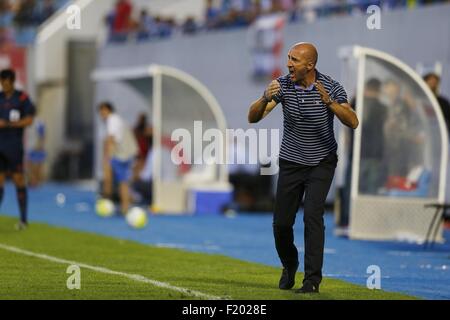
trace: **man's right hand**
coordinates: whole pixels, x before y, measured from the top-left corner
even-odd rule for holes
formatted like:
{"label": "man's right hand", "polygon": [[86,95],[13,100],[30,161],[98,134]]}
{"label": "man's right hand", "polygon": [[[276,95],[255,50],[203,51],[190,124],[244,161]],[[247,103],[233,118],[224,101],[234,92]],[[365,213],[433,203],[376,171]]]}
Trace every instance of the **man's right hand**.
{"label": "man's right hand", "polygon": [[279,101],[273,101],[273,97],[279,92],[281,88],[279,83],[277,80],[273,80],[268,86],[265,90],[262,97],[261,97],[251,105],[248,115],[248,119],[249,123],[254,123],[258,122],[265,116],[277,105]]}
{"label": "man's right hand", "polygon": [[0,119],[0,129],[7,128],[8,126],[8,122],[3,119]]}
{"label": "man's right hand", "polygon": [[277,80],[273,80],[264,91],[264,97],[267,102],[270,102],[273,98],[273,96],[277,95],[280,90],[280,84]]}

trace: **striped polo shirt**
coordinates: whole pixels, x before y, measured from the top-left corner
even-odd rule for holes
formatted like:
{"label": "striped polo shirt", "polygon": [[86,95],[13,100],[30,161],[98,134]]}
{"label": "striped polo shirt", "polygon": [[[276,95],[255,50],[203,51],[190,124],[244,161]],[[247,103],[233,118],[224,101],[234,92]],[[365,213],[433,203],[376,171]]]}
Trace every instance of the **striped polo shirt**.
{"label": "striped polo shirt", "polygon": [[[280,84],[281,89],[274,99],[282,104],[283,116],[283,136],[279,156],[281,159],[291,161],[303,165],[312,166],[316,165],[331,152],[336,152],[337,148],[337,144],[335,139],[333,126],[334,114],[322,101],[318,91],[313,84],[308,88],[304,89],[294,84],[288,74],[277,79]],[[339,103],[347,103],[347,96],[345,90],[339,83],[328,76],[321,73],[316,70],[316,80],[320,81],[330,96],[331,99]]]}

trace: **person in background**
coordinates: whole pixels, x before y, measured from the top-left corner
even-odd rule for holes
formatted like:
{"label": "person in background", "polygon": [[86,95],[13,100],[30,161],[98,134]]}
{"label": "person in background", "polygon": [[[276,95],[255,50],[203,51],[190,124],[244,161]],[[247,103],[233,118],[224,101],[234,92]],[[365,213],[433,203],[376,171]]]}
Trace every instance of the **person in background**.
{"label": "person in background", "polygon": [[12,24],[14,16],[12,11],[11,10],[11,6],[8,0],[1,0],[0,3],[0,45],[3,44],[12,43],[13,41],[13,33]]}
{"label": "person in background", "polygon": [[427,84],[437,99],[441,108],[444,118],[445,119],[448,131],[450,132],[450,103],[447,98],[444,97],[439,94],[440,78],[437,74],[433,73],[429,73],[424,76],[424,79]]}
{"label": "person in background", "polygon": [[132,187],[134,199],[138,202],[150,206],[152,203],[153,196],[152,195],[152,182],[153,168],[153,153],[151,148],[150,148],[144,160],[143,168],[137,173],[137,175],[133,181]]}
{"label": "person in background", "polygon": [[40,11],[38,19],[39,19],[39,23],[42,23],[54,14],[56,10],[54,0],[44,0],[41,8]]}
{"label": "person in background", "polygon": [[198,31],[198,27],[195,21],[194,17],[188,17],[182,26],[182,31],[184,34],[188,34],[192,35],[196,33]]}
{"label": "person in background", "polygon": [[[439,94],[440,82],[440,78],[437,74],[433,73],[429,73],[424,76],[424,79],[427,84],[435,95],[440,105],[444,118],[446,122],[447,128],[449,134],[450,136],[450,103],[448,99],[444,97]],[[448,215],[450,211],[450,209],[446,209],[446,215]],[[450,201],[448,195],[446,196],[447,200],[445,201],[449,202]]]}
{"label": "person in background", "polygon": [[172,34],[176,26],[176,24],[174,18],[168,17],[170,18],[165,18],[160,16],[156,16],[155,18],[155,22],[157,31],[157,36],[160,38],[169,38]]}
{"label": "person in background", "polygon": [[388,107],[388,117],[384,126],[385,136],[385,160],[387,172],[389,177],[396,176],[401,176],[406,177],[412,168],[421,163],[423,152],[422,148],[424,141],[423,125],[415,101],[414,97],[406,85],[401,86],[399,81],[392,79],[387,79],[383,85],[382,96],[384,105]]}
{"label": "person in background", "polygon": [[126,216],[130,203],[130,196],[129,187],[134,159],[138,152],[138,148],[133,134],[131,130],[126,124],[124,120],[116,113],[112,104],[108,102],[104,102],[99,105],[98,110],[100,115],[106,126],[106,133],[104,139],[103,166],[104,174],[103,195],[108,198],[111,198],[113,193],[113,181],[119,185],[120,205],[122,214]]}
{"label": "person in background", "polygon": [[142,170],[145,164],[148,153],[151,148],[152,144],[152,128],[148,124],[147,116],[145,113],[141,113],[138,118],[137,122],[134,128],[134,134],[138,147],[138,154],[136,158],[136,162],[133,168],[133,182],[137,179],[139,174]]}
{"label": "person in background", "polygon": [[23,0],[17,3],[17,9],[16,14],[14,18],[14,21],[19,28],[22,28],[39,25],[39,21],[38,17],[36,13],[36,0]]}
{"label": "person in background", "polygon": [[115,11],[113,10],[107,13],[107,14],[104,18],[104,24],[106,25],[108,32],[108,42],[113,42],[115,41],[114,36],[113,28],[115,17]]}
{"label": "person in background", "polygon": [[45,142],[46,130],[44,122],[39,119],[35,119],[33,126],[33,131],[31,136],[31,140],[33,141],[31,149],[28,155],[29,181],[30,187],[36,187],[42,184],[44,176],[43,172],[44,168],[44,164],[46,159]]}
{"label": "person in background", "polygon": [[157,34],[157,27],[155,23],[154,18],[150,15],[149,14],[147,10],[143,9],[142,11],[141,9],[138,25],[137,36],[137,40],[140,41],[145,41],[149,40],[154,36]]}
{"label": "person in background", "polygon": [[16,77],[15,72],[10,69],[5,69],[0,72],[0,82],[3,91],[0,94],[0,205],[3,199],[6,174],[10,173],[13,181],[16,187],[18,205],[20,212],[20,222],[16,225],[16,229],[20,230],[24,229],[28,226],[27,211],[28,198],[27,185],[24,172],[24,167],[23,163],[24,159],[24,132],[26,127],[32,125],[35,113],[35,107],[25,92],[16,90],[14,85]]}
{"label": "person in background", "polygon": [[132,4],[130,0],[118,0],[116,3],[114,15],[114,19],[112,23],[113,41],[118,42],[122,42],[127,40],[128,34],[130,30],[131,16],[133,8]]}
{"label": "person in background", "polygon": [[220,10],[216,7],[214,5],[213,0],[206,0],[205,21],[205,25],[206,29],[213,29],[217,27],[218,27],[220,19]]}
{"label": "person in background", "polygon": [[388,108],[380,101],[381,88],[382,82],[375,78],[371,78],[366,83],[364,93],[364,112],[362,122],[362,129],[361,157],[359,179],[359,184],[360,192],[366,194],[378,194],[378,189],[382,186],[385,179],[384,175],[386,171],[383,167],[383,160],[385,155],[386,139],[384,132],[384,127],[388,118]]}

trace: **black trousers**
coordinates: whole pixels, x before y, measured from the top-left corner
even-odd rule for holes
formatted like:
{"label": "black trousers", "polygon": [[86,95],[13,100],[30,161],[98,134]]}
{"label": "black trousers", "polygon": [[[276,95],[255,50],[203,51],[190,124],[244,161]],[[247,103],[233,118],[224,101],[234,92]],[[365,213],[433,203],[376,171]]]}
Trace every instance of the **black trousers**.
{"label": "black trousers", "polygon": [[304,195],[304,244],[305,248],[304,261],[305,280],[318,285],[322,279],[322,274],[325,228],[323,218],[325,203],[333,178],[338,159],[336,153],[331,153],[316,166],[305,166],[279,158],[279,174],[274,214],[273,227],[276,248],[280,259],[285,268],[298,265],[298,252],[294,242],[293,228],[297,212]]}

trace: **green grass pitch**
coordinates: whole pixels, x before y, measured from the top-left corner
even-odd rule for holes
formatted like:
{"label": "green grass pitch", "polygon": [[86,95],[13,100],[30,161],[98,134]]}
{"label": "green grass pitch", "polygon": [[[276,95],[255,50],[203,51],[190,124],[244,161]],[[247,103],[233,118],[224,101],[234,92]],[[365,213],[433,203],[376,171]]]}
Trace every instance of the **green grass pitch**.
{"label": "green grass pitch", "polygon": [[[138,243],[34,223],[27,230],[20,232],[14,230],[15,219],[0,216],[0,247],[0,277],[0,299],[156,299],[160,300],[183,299],[201,299],[206,297],[192,295],[189,291],[183,292],[126,277],[124,274],[137,275],[176,287],[199,292],[209,296],[232,299],[250,299],[254,300],[275,299],[297,300],[302,299],[414,299],[414,297],[378,290],[370,290],[364,287],[329,278],[323,280],[320,294],[301,295],[295,294],[293,290],[283,291],[276,288],[281,269],[259,264],[242,261],[224,256],[187,252],[175,249],[159,248]],[[41,258],[7,250],[5,246],[76,262],[91,266],[105,268],[122,274],[104,273],[81,266],[81,289],[68,290],[66,283],[70,275],[66,273],[68,264],[51,261]],[[297,288],[302,278],[300,272],[297,276]]]}

